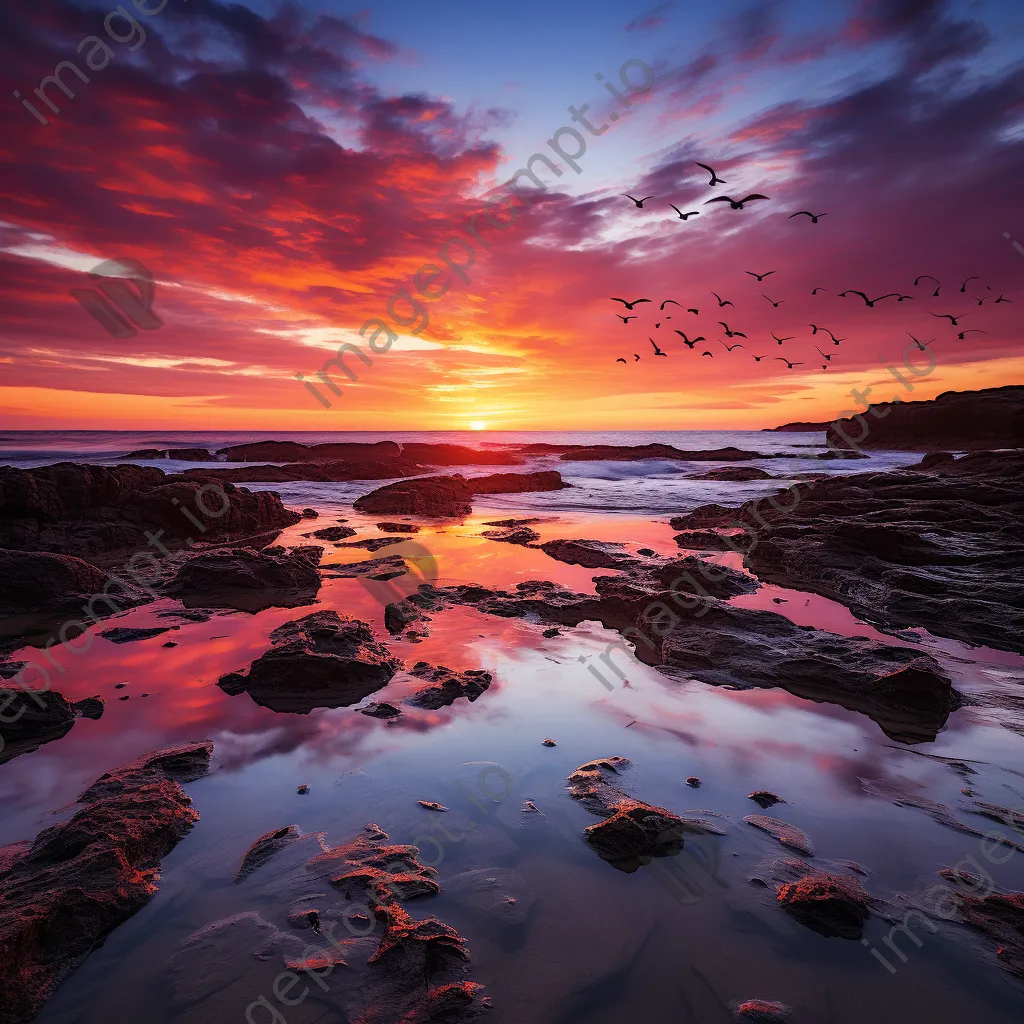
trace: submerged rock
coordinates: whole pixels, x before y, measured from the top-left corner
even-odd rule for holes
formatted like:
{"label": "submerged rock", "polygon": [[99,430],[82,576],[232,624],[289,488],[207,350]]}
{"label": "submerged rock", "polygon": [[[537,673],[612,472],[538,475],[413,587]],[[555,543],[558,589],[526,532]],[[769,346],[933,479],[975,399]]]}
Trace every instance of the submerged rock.
{"label": "submerged rock", "polygon": [[247,674],[233,673],[223,677],[218,685],[232,696],[246,691],[256,703],[276,711],[305,714],[317,707],[341,707],[353,704],[386,685],[401,664],[377,638],[368,624],[357,619],[339,616],[334,610],[323,610],[284,624],[270,633],[271,648],[252,663]]}
{"label": "submerged rock", "polygon": [[311,536],[317,539],[332,541],[344,540],[355,535],[357,531],[353,528],[339,525],[320,529],[312,532]]}
{"label": "submerged rock", "polygon": [[138,641],[155,637],[169,631],[173,627],[117,627],[101,631],[98,635],[109,642],[119,644]]}
{"label": "submerged rock", "polygon": [[161,860],[186,836],[199,816],[179,783],[192,781],[207,772],[213,745],[207,742],[164,748],[102,777],[78,799],[82,807],[68,820],[41,831],[34,841],[19,843],[0,849],[0,958],[5,966],[0,975],[0,1020],[5,1024],[23,1024],[38,1015],[58,985],[117,927],[141,909],[154,894]]}
{"label": "submerged rock", "polygon": [[588,540],[550,540],[538,546],[551,557],[560,561],[589,568],[624,568],[634,564],[636,560],[623,550],[620,544]]}
{"label": "submerged rock", "polygon": [[540,535],[530,528],[525,526],[510,527],[489,529],[482,532],[482,537],[498,541],[526,546],[531,544],[540,539]]}
{"label": "submerged rock", "polygon": [[803,831],[790,824],[768,816],[755,814],[746,816],[743,821],[771,835],[783,845],[789,847],[806,856],[814,857],[815,850],[811,839]]}
{"label": "submerged rock", "polygon": [[749,794],[747,798],[756,802],[763,808],[767,809],[777,803],[783,803],[787,802],[770,791],[764,790],[758,790]]}
{"label": "submerged rock", "polygon": [[732,1012],[734,1020],[748,1024],[785,1024],[791,1017],[791,1008],[780,1002],[754,999],[742,1002],[735,1006]]}
{"label": "submerged rock", "polygon": [[1024,979],[1024,892],[992,894],[980,897],[967,894],[960,896],[959,914],[963,921],[999,944],[996,950],[996,961],[1004,970]]}

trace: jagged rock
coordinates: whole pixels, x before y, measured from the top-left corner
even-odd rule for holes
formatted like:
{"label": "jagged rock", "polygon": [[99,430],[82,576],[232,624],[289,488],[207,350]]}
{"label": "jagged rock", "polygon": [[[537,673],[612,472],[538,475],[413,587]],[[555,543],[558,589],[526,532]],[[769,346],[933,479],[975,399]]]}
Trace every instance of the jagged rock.
{"label": "jagged rock", "polygon": [[235,673],[222,677],[218,685],[232,696],[246,691],[256,703],[276,711],[304,714],[317,707],[342,707],[354,704],[387,684],[401,663],[376,639],[369,625],[357,619],[342,617],[332,610],[316,612],[278,627],[270,635],[271,647],[252,663],[246,675]]}
{"label": "jagged rock", "polygon": [[482,532],[482,536],[492,540],[521,545],[529,545],[540,539],[540,535],[527,526],[488,529]]}
{"label": "jagged rock", "polygon": [[376,524],[377,528],[383,532],[398,533],[417,533],[422,529],[419,525],[408,523],[382,522]]}
{"label": "jagged rock", "polygon": [[456,700],[464,696],[472,703],[489,687],[492,680],[490,673],[482,670],[470,670],[459,672],[443,666],[436,667],[422,661],[417,663],[410,671],[413,676],[429,681],[431,685],[420,689],[408,699],[409,703],[418,707],[435,710],[452,704]]}
{"label": "jagged rock", "polygon": [[401,716],[402,711],[394,705],[384,702],[379,703],[373,703],[363,708],[359,709],[360,713],[374,718],[385,719],[393,719]]}
{"label": "jagged rock", "polygon": [[777,803],[783,803],[787,802],[770,791],[764,790],[759,790],[749,794],[748,798],[758,803],[761,807],[766,809],[771,807]]}
{"label": "jagged rock", "polygon": [[6,967],[0,975],[0,1023],[23,1024],[36,1016],[56,989],[114,929],[142,908],[157,890],[156,880],[161,860],[184,838],[198,818],[180,784],[198,778],[208,770],[212,744],[205,742],[159,750],[101,778],[78,799],[83,806],[68,820],[41,831],[34,841],[15,844],[0,851],[0,957]]}
{"label": "jagged rock", "polygon": [[236,884],[244,881],[267,862],[277,853],[301,837],[300,829],[295,825],[291,825],[267,832],[254,841],[245,855],[234,878]]}
{"label": "jagged rock", "polygon": [[161,459],[195,462],[203,462],[216,461],[216,457],[206,449],[200,448],[171,448],[165,449],[148,448],[133,451],[117,458],[124,460],[136,458],[148,460]]}
{"label": "jagged rock", "polygon": [[321,580],[317,568],[305,557],[292,554],[268,555],[241,548],[192,555],[182,562],[165,588],[166,592],[180,597],[186,606],[221,607],[255,610],[270,607],[293,607],[311,603],[319,591]]}
{"label": "jagged rock", "polygon": [[71,730],[77,718],[100,719],[105,705],[99,696],[72,702],[59,692],[52,690],[17,690],[12,697],[5,694],[0,702],[0,765],[20,755],[33,752],[43,745],[61,738]]}
{"label": "jagged rock", "polygon": [[386,581],[409,573],[409,568],[402,555],[394,554],[373,559],[369,559],[343,565],[333,564],[328,567],[331,576],[335,578],[350,578],[363,577],[378,581]]}
{"label": "jagged rock", "polygon": [[742,482],[758,480],[772,479],[772,475],[756,467],[726,467],[710,470],[702,474],[693,477],[693,479],[713,481],[725,481]]}
{"label": "jagged rock", "polygon": [[314,565],[319,565],[321,561],[324,551],[324,547],[317,545],[298,545],[290,549],[291,554],[295,556],[304,558]]}

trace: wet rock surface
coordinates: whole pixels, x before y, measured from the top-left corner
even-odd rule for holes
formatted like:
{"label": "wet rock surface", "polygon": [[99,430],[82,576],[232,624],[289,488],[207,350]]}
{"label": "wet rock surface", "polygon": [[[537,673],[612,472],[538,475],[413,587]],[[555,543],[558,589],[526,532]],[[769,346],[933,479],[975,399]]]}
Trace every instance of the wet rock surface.
{"label": "wet rock surface", "polygon": [[1000,967],[1017,977],[1024,978],[1024,892],[996,893],[981,897],[965,894],[960,897],[959,916],[968,925],[996,943],[995,958]]}
{"label": "wet rock surface", "polygon": [[826,938],[860,939],[864,925],[870,916],[871,898],[855,876],[819,871],[804,865],[808,869],[800,879],[778,886],[776,894],[778,904],[797,921]]}
{"label": "wet rock surface", "polygon": [[[0,467],[0,548],[27,551],[48,551],[85,557],[97,553],[150,550],[146,532],[160,536],[168,547],[182,546],[188,537],[214,541],[273,533],[300,520],[298,514],[285,509],[278,495],[269,491],[252,492],[225,482],[221,488],[223,498],[214,488],[203,491],[201,482],[168,477],[159,469],[128,465],[109,467],[62,463],[31,470]],[[185,507],[205,529],[199,530],[182,512]]]}
{"label": "wet rock surface", "polygon": [[745,816],[744,821],[754,827],[766,832],[782,844],[806,856],[813,857],[815,853],[814,846],[809,836],[797,827],[775,818],[758,814]]}
{"label": "wet rock surface", "polygon": [[465,696],[471,703],[490,687],[492,678],[490,673],[480,670],[455,671],[443,666],[433,666],[426,662],[419,662],[409,671],[414,677],[428,681],[431,684],[419,690],[408,699],[409,703],[415,706],[428,709],[438,709],[452,704],[456,700]]}
{"label": "wet rock surface", "polygon": [[218,685],[230,695],[246,692],[256,703],[276,711],[305,714],[317,707],[342,707],[354,704],[387,684],[401,664],[375,637],[369,625],[357,619],[340,616],[332,610],[324,610],[284,624],[270,633],[271,647],[253,662],[246,674],[232,673],[221,678]]}
{"label": "wet rock surface", "polygon": [[230,550],[205,552],[191,556],[180,564],[165,587],[166,593],[179,597],[187,607],[225,607],[253,611],[270,607],[293,607],[311,603],[320,589],[321,581],[319,572],[307,557],[293,554],[273,555],[240,548]]}
{"label": "wet rock surface", "polygon": [[588,540],[551,540],[538,545],[541,549],[552,558],[570,564],[581,565],[587,568],[624,568],[633,564],[636,560],[622,549],[620,544]]}
{"label": "wet rock surface", "polygon": [[209,742],[162,749],[102,777],[78,799],[83,806],[68,820],[41,831],[33,842],[18,843],[0,850],[0,956],[5,966],[0,975],[0,1020],[5,1024],[23,1024],[39,1013],[56,988],[111,931],[142,908],[155,893],[160,861],[185,837],[199,817],[179,783],[193,781],[207,772],[213,746]]}
{"label": "wet rock surface", "polygon": [[10,695],[4,692],[0,703],[0,765],[22,754],[34,752],[42,745],[61,738],[69,732],[78,718],[100,719],[104,710],[104,701],[98,697],[86,698],[77,702],[69,700],[56,690],[17,690]]}
{"label": "wet rock surface", "polygon": [[682,851],[686,835],[722,834],[723,829],[715,823],[706,819],[680,817],[672,812],[629,797],[621,787],[623,774],[632,766],[626,758],[615,756],[592,761],[580,766],[568,778],[570,796],[582,802],[590,812],[603,816],[604,820],[584,829],[584,839],[601,857],[622,871],[633,872],[653,857],[676,855]]}
{"label": "wet rock surface", "polygon": [[[1024,653],[1024,500],[1018,483],[1024,474],[1024,452],[982,453],[921,469],[830,478],[807,484],[794,508],[792,494],[781,500],[782,512],[765,502],[749,503],[729,513],[727,523],[738,519],[749,524],[757,539],[745,562],[763,580],[820,594],[848,606],[861,618],[897,627],[922,626],[937,635]],[[702,509],[686,519],[695,525]]]}
{"label": "wet rock surface", "polygon": [[525,546],[532,544],[540,539],[540,535],[527,526],[514,526],[510,527],[500,527],[484,530],[482,535],[488,539]]}

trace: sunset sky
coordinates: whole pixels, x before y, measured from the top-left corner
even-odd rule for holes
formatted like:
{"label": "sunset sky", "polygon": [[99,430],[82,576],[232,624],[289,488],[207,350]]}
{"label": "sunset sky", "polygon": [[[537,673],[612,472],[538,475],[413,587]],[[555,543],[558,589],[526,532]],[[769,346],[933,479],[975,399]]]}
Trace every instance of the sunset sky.
{"label": "sunset sky", "polygon": [[[879,400],[1024,382],[1024,256],[1011,242],[1024,243],[1024,5],[1017,0],[720,0],[716,3],[388,1],[370,8],[337,0],[290,3],[180,0],[125,1],[146,39],[121,16],[103,27],[114,0],[13,0],[0,11],[0,51],[7,98],[2,107],[0,428],[337,430],[444,429],[758,428],[792,420],[826,420],[856,407],[848,391],[872,386]],[[156,280],[153,310],[164,326],[113,338],[69,292],[96,287],[87,272],[102,261],[125,258],[141,262]],[[430,324],[418,334],[397,325],[391,350],[373,355],[358,331],[427,265],[442,262],[445,295],[424,303]],[[465,226],[492,194],[514,207],[504,183],[537,151],[549,155],[562,176],[536,165],[546,188],[502,231],[478,219],[480,243]],[[359,345],[373,365],[347,359],[359,380],[331,374],[342,393],[326,408],[303,386],[345,341]],[[932,344],[936,366],[906,396],[882,362],[902,368],[909,333]],[[654,82],[626,108],[605,90],[630,60],[634,82],[650,67]],[[444,266],[437,251],[455,235],[474,248],[468,283]],[[563,125],[584,132],[578,174],[547,144]],[[62,71],[74,99],[50,84],[56,114],[33,91],[69,59],[90,79]],[[652,297],[626,325],[612,297]],[[707,199],[753,193],[769,196],[738,211]],[[842,289],[900,293],[871,308]],[[584,106],[599,135],[588,135],[567,110]],[[710,164],[728,184],[714,186],[695,161]],[[688,350],[673,328],[707,339]],[[968,314],[958,327],[929,314]],[[639,210],[619,193],[653,197]],[[701,214],[682,222],[668,204]],[[815,225],[796,210],[827,214]],[[725,337],[719,320],[748,339]]]}

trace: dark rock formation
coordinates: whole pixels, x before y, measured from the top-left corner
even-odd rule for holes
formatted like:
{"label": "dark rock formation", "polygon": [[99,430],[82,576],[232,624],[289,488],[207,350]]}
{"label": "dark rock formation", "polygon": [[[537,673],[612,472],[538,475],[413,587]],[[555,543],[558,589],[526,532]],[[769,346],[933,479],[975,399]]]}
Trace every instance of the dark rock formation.
{"label": "dark rock formation", "polygon": [[347,564],[333,564],[325,568],[325,575],[334,578],[352,578],[361,577],[379,582],[383,582],[409,573],[409,567],[401,555],[394,554],[377,558],[369,559]]}
{"label": "dark rock formation", "polygon": [[762,432],[823,432],[830,426],[830,422],[794,422],[770,428],[762,428]]}
{"label": "dark rock formation", "polygon": [[109,642],[120,644],[138,641],[155,637],[169,631],[173,627],[115,627],[101,632],[97,635]]}
{"label": "dark rock formation", "polygon": [[297,825],[290,825],[267,832],[254,841],[245,855],[234,878],[236,884],[244,881],[272,858],[277,853],[302,836]]}
{"label": "dark rock formation", "polygon": [[94,595],[101,592],[107,582],[107,576],[92,564],[72,556],[39,552],[0,550],[0,614],[16,614],[40,611],[55,611],[80,605]]}
{"label": "dark rock formation", "polygon": [[729,446],[721,449],[688,451],[660,443],[632,446],[604,445],[584,445],[536,443],[521,446],[519,450],[525,454],[558,454],[562,461],[635,461],[658,460],[683,461],[718,461],[731,462],[776,457],[772,455],[745,451]]}
{"label": "dark rock formation", "polygon": [[487,538],[498,541],[525,546],[530,545],[540,539],[540,535],[527,526],[518,526],[516,527],[502,527],[485,530],[481,535]]}
{"label": "dark rock formation", "polygon": [[311,536],[315,538],[331,541],[339,541],[355,535],[357,531],[351,527],[339,525],[337,526],[327,527],[312,532]]}
{"label": "dark rock formation", "polygon": [[558,471],[539,471],[531,473],[504,473],[478,477],[468,478],[467,482],[473,494],[517,493],[559,490],[572,486],[564,482]]}
{"label": "dark rock formation", "polygon": [[[728,520],[747,523],[756,539],[745,562],[762,579],[792,588],[812,591],[840,602],[868,621],[899,627],[924,627],[937,635],[1024,653],[1024,495],[1019,484],[1024,471],[1024,453],[974,453],[952,462],[932,462],[929,470],[918,467],[899,472],[858,474],[815,481],[785,495],[778,511],[765,501],[749,502],[728,514]],[[691,521],[713,512],[707,507],[686,518]]]}
{"label": "dark rock formation", "polygon": [[824,936],[860,940],[864,926],[870,915],[871,898],[854,876],[834,874],[811,869],[797,881],[779,886],[777,890],[777,901],[782,908],[803,925]]}
{"label": "dark rock formation", "polygon": [[990,894],[982,897],[965,894],[959,896],[959,916],[965,923],[998,943],[996,951],[996,961],[1004,970],[1024,979],[1024,892]]}
{"label": "dark rock formation", "polygon": [[969,392],[945,392],[933,400],[908,402],[872,404],[863,417],[868,429],[855,419],[838,420],[828,426],[828,443],[838,449],[852,446],[845,438],[854,438],[853,445],[862,448],[917,451],[977,451],[1024,447],[1024,385],[1011,385]]}
{"label": "dark rock formation", "polygon": [[166,449],[148,448],[133,451],[117,458],[122,460],[137,459],[150,460],[163,459],[193,462],[203,462],[216,461],[216,457],[206,449],[200,448],[170,448]]}
{"label": "dark rock formation", "polygon": [[465,696],[471,703],[490,687],[492,679],[490,673],[480,670],[455,671],[443,666],[436,667],[422,661],[417,663],[410,671],[413,676],[427,681],[431,684],[419,690],[408,699],[409,703],[418,707],[435,710],[452,704],[456,700]]}
{"label": "dark rock formation", "polygon": [[401,447],[394,441],[382,441],[373,443],[339,442],[315,445],[311,446],[292,441],[280,441],[268,440],[229,446],[218,450],[217,455],[223,456],[228,462],[295,462],[376,461],[399,457]]}
{"label": "dark rock formation", "polygon": [[620,777],[631,765],[626,758],[614,756],[589,762],[576,769],[568,779],[570,795],[581,802],[590,811],[601,816],[605,820],[584,829],[584,839],[601,857],[623,871],[632,872],[652,856],[672,856],[682,852],[685,834],[722,834],[723,829],[707,819],[683,818],[667,810],[629,797],[620,787]]}
{"label": "dark rock formation", "polygon": [[418,533],[422,528],[417,524],[408,523],[382,522],[376,524],[377,528],[383,532],[394,533]]}
{"label": "dark rock formation", "polygon": [[78,717],[97,719],[102,716],[104,708],[103,700],[97,696],[72,703],[60,692],[52,690],[15,690],[12,696],[0,689],[0,713],[0,765],[22,754],[33,752],[44,744],[61,738],[69,732]]}
{"label": "dark rock formation", "polygon": [[623,550],[620,544],[588,540],[565,540],[549,540],[538,547],[554,559],[570,564],[580,565],[589,568],[625,568],[635,563],[635,559]]}
{"label": "dark rock formation", "polygon": [[780,1002],[756,999],[741,1002],[733,1008],[732,1013],[734,1020],[748,1024],[786,1024],[790,1019],[792,1012],[788,1006]]}
{"label": "dark rock formation", "polygon": [[161,860],[183,839],[199,816],[179,783],[194,780],[207,772],[213,744],[200,742],[158,751],[101,778],[78,799],[83,806],[68,820],[43,830],[32,843],[19,843],[0,849],[0,958],[5,966],[0,975],[0,1023],[25,1024],[39,1013],[58,985],[117,927],[144,906],[154,893]]}
{"label": "dark rock formation", "polygon": [[304,714],[317,707],[342,707],[354,704],[387,684],[401,663],[376,639],[369,625],[359,620],[340,616],[335,611],[320,611],[282,625],[270,633],[271,647],[251,665],[246,675],[233,673],[223,677],[218,685],[232,696],[246,691],[256,703],[276,711]]}
{"label": "dark rock formation", "polygon": [[246,549],[233,549],[192,555],[182,562],[166,586],[166,592],[179,597],[187,607],[227,607],[251,611],[272,607],[293,607],[312,603],[321,585],[319,570],[307,557],[293,554],[270,555]]}
{"label": "dark rock formation", "polygon": [[736,466],[713,469],[694,477],[692,479],[715,481],[727,481],[742,482],[758,480],[772,479],[772,475],[756,467],[744,467]]}
{"label": "dark rock formation", "polygon": [[[702,530],[690,530],[677,535],[673,538],[679,547],[690,550],[723,552],[733,550],[723,535],[712,531]],[[742,551],[742,547],[739,541],[733,541],[733,545]]]}
{"label": "dark rock formation", "polygon": [[463,518],[471,513],[473,492],[465,478],[459,476],[443,477],[423,477],[386,485],[358,498],[352,505],[356,511],[372,514],[405,514],[444,518]]}
{"label": "dark rock formation", "polygon": [[[0,547],[24,551],[50,551],[81,556],[125,550],[155,552],[147,537],[147,532],[169,547],[181,546],[187,538],[214,541],[273,533],[300,520],[298,514],[285,509],[276,492],[252,492],[229,483],[213,486],[194,481],[166,477],[160,469],[128,465],[105,467],[63,463],[29,470],[0,467]],[[184,514],[187,510],[200,524],[199,528]]]}

